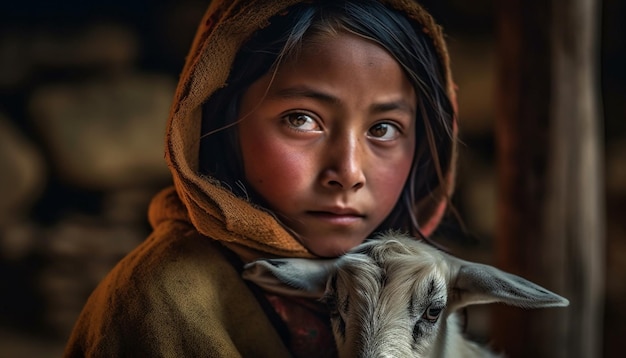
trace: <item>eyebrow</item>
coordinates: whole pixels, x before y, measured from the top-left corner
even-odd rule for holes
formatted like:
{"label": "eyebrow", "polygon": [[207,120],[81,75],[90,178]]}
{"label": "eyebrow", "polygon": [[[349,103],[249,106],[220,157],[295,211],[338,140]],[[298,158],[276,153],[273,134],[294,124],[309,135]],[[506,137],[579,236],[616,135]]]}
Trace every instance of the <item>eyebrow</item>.
{"label": "eyebrow", "polygon": [[414,115],[415,111],[406,101],[400,100],[397,101],[390,101],[392,102],[374,104],[372,107],[372,112],[377,113],[381,113],[396,110],[403,111]]}
{"label": "eyebrow", "polygon": [[[330,94],[315,90],[305,86],[298,86],[294,87],[290,87],[281,89],[275,93],[278,97],[285,98],[310,98],[324,102],[334,106],[337,106],[341,104],[341,100],[338,98]],[[370,110],[374,113],[379,113],[397,110],[403,111],[411,114],[415,113],[415,111],[410,104],[403,100],[393,101],[373,104]]]}
{"label": "eyebrow", "polygon": [[319,91],[310,88],[305,86],[299,86],[295,87],[290,87],[278,90],[276,93],[277,96],[283,98],[309,98],[314,99],[333,105],[338,105],[342,102],[338,98],[329,94]]}

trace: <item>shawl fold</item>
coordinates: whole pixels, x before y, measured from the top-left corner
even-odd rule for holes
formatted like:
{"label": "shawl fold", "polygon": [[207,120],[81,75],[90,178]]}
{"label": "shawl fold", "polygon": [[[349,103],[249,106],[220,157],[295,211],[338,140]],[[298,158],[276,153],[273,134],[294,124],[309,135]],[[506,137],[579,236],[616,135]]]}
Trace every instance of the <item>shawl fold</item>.
{"label": "shawl fold", "polygon": [[190,222],[186,209],[172,188],[160,192],[150,204],[149,217],[154,229],[149,237],[119,262],[107,275],[90,295],[76,322],[65,349],[64,357],[284,357],[291,356],[258,299],[241,277],[238,266],[229,258],[221,243],[201,235]]}
{"label": "shawl fold", "polygon": [[[208,192],[211,196],[199,204],[194,203],[196,210],[188,210],[179,197],[174,187],[167,188],[158,193],[153,199],[149,208],[148,217],[151,226],[155,228],[165,221],[170,220],[176,220],[191,223],[202,235],[216,239],[247,261],[253,258],[268,257],[315,257],[298,242],[267,212],[234,195],[229,191],[216,184],[210,184]],[[191,216],[189,212],[203,214],[199,216]]]}

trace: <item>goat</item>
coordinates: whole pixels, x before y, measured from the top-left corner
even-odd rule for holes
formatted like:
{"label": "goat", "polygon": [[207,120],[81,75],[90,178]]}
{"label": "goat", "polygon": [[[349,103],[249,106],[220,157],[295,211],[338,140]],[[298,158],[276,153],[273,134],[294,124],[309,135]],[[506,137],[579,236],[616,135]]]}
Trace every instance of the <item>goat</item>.
{"label": "goat", "polygon": [[320,298],[328,306],[339,357],[497,357],[495,353],[463,336],[458,320],[457,310],[469,305],[499,302],[524,308],[558,307],[570,305],[568,300],[518,276],[504,272],[492,266],[460,260],[412,237],[396,233],[385,233],[360,245],[339,258],[314,260],[297,258],[263,259],[249,263],[244,268],[243,277],[274,293]]}

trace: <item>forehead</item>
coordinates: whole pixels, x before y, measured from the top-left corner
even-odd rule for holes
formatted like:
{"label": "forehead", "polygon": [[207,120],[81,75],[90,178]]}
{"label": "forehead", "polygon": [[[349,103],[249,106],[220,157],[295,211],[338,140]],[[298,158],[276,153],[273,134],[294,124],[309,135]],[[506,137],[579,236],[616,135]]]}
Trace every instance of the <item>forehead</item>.
{"label": "forehead", "polygon": [[374,102],[382,102],[401,101],[407,104],[409,112],[415,113],[417,104],[415,89],[398,62],[381,46],[372,41],[353,34],[341,32],[336,34],[322,35],[315,36],[303,43],[301,47],[283,59],[271,73],[266,74],[263,79],[251,87],[262,87],[263,98],[281,97],[284,89],[301,87],[314,88],[337,99],[351,102],[359,108],[363,108]]}
{"label": "forehead", "polygon": [[339,260],[337,269],[351,274],[367,272],[379,276],[384,275],[386,279],[394,279],[398,278],[402,280],[423,276],[431,277],[437,280],[445,281],[449,273],[449,268],[444,257],[434,247],[418,242],[403,242],[391,240],[386,242],[368,242],[358,247]]}
{"label": "forehead", "polygon": [[290,67],[311,64],[350,64],[359,63],[366,64],[370,66],[387,66],[392,65],[400,69],[400,65],[388,51],[378,43],[359,35],[344,31],[338,32],[330,32],[316,33],[306,37],[300,45],[287,54],[283,62],[279,67]]}

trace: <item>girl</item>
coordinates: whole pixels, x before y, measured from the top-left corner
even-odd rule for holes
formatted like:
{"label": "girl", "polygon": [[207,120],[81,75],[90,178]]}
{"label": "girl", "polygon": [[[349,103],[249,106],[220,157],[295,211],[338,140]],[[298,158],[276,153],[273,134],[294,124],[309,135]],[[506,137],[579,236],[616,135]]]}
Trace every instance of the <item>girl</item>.
{"label": "girl", "polygon": [[259,1],[213,1],[202,21],[183,71],[169,120],[166,141],[166,156],[175,184],[157,195],[149,207],[149,218],[154,231],[146,241],[121,261],[92,293],[75,326],[66,349],[66,356],[186,356],[233,357],[334,356],[335,348],[328,324],[328,313],[314,301],[268,294],[240,279],[243,264],[262,257],[336,257],[365,241],[373,232],[390,229],[408,231],[418,238],[427,238],[439,222],[452,190],[455,144],[455,101],[445,44],[439,27],[417,3],[405,0]]}

